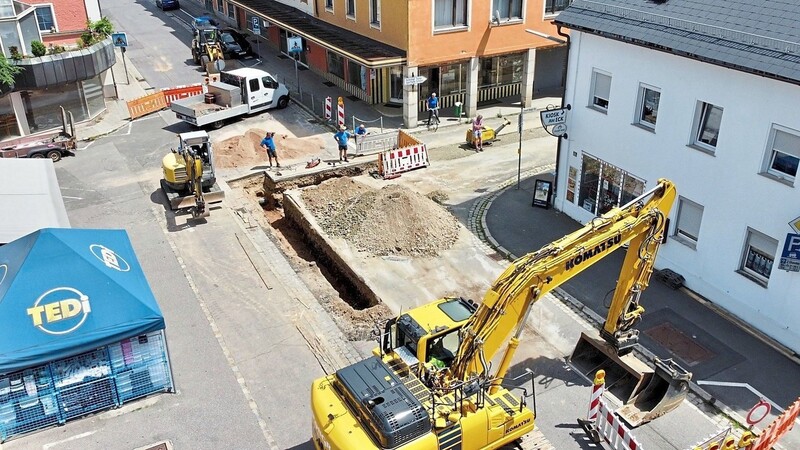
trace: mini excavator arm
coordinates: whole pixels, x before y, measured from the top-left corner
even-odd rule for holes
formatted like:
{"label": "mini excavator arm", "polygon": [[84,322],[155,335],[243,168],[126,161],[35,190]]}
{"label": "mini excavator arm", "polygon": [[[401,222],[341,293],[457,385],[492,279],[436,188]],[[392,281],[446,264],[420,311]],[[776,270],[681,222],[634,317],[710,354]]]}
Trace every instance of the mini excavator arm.
{"label": "mini excavator arm", "polygon": [[594,219],[582,228],[536,251],[514,261],[494,283],[485,295],[482,303],[463,329],[458,353],[450,369],[454,380],[466,380],[476,375],[489,378],[489,362],[505,344],[506,349],[497,372],[490,378],[497,387],[507,372],[532,305],[546,293],[567,281],[625,244],[630,244],[618,281],[615,293],[601,335],[618,350],[630,345],[635,335],[630,328],[637,322],[643,311],[639,303],[639,296],[648,283],[659,246],[665,230],[666,219],[676,196],[675,186],[667,179],[660,179],[656,187],[622,207],[616,208]]}

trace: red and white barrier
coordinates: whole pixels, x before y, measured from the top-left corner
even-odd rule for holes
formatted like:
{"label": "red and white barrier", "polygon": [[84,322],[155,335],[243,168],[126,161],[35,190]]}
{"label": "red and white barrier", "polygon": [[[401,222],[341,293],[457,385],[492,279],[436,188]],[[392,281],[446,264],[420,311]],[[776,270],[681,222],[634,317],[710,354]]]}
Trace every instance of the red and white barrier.
{"label": "red and white barrier", "polygon": [[606,442],[613,450],[641,450],[642,446],[623,422],[607,404],[602,395],[605,390],[604,378],[606,373],[601,369],[596,375],[593,385],[593,390],[590,399],[587,420],[578,419],[578,423],[585,429],[595,443]]}
{"label": "red and white barrier", "polygon": [[344,102],[342,97],[338,97],[337,108],[337,125],[340,126],[344,126],[345,124],[345,117]]}
{"label": "red and white barrier", "polygon": [[385,178],[389,177],[411,170],[422,167],[427,167],[430,165],[425,144],[420,144],[412,146],[379,153],[379,164],[380,174]]}
{"label": "red and white barrier", "polygon": [[758,438],[751,448],[754,450],[767,450],[772,448],[775,443],[783,436],[791,430],[794,423],[800,413],[800,397],[794,403],[771,423]]}
{"label": "red and white barrier", "polygon": [[330,96],[327,96],[325,100],[324,118],[327,120],[330,120],[332,116],[332,100]]}

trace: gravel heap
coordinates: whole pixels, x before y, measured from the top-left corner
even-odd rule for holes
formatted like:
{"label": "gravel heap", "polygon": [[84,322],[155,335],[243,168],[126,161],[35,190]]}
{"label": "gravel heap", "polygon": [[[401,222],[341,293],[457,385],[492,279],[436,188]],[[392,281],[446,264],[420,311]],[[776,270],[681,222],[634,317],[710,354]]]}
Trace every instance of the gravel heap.
{"label": "gravel heap", "polygon": [[447,211],[429,198],[397,185],[389,185],[380,189],[374,189],[345,177],[328,180],[317,186],[305,189],[302,194],[305,204],[325,232],[330,236],[343,238],[357,250],[380,256],[394,255],[415,256],[437,256],[440,251],[450,248],[457,240],[459,229],[458,221]]}

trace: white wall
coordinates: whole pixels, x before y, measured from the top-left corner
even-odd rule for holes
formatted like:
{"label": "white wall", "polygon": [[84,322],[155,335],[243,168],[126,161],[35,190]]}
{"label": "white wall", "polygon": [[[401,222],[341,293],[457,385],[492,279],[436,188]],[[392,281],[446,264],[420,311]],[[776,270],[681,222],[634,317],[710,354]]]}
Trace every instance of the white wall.
{"label": "white wall", "polygon": [[[687,286],[794,350],[800,352],[800,327],[791,325],[800,323],[800,273],[778,270],[778,263],[787,233],[793,232],[787,223],[800,215],[800,178],[797,187],[787,186],[760,174],[772,123],[800,131],[800,87],[580,32],[573,32],[565,100],[573,107],[568,115],[569,139],[563,141],[556,208],[585,223],[592,216],[577,205],[566,202],[564,197],[569,164],[581,170],[581,152],[587,152],[646,180],[646,189],[653,186],[658,178],[665,177],[675,182],[679,195],[703,205],[704,212],[696,251],[671,238],[662,248],[656,265],[660,268],[669,267],[685,277]],[[778,248],[767,289],[735,272],[740,264],[747,226],[778,240]],[[724,108],[716,151],[713,156],[687,146],[692,138],[696,104],[700,100]],[[640,82],[660,88],[661,96],[655,133],[634,126]],[[607,115],[589,108],[592,68],[612,73],[609,109]],[[677,201],[671,213],[670,234],[674,233],[677,211]]]}

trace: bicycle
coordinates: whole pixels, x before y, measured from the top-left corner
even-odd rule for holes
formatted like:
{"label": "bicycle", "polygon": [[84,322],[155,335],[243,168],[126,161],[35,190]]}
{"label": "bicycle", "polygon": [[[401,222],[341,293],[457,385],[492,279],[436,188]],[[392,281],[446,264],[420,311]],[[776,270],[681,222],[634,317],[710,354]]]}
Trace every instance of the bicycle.
{"label": "bicycle", "polygon": [[[440,123],[438,112],[438,107],[433,109],[429,109],[429,118],[427,122],[427,127],[428,131],[437,131]],[[436,123],[432,123],[434,118]]]}

